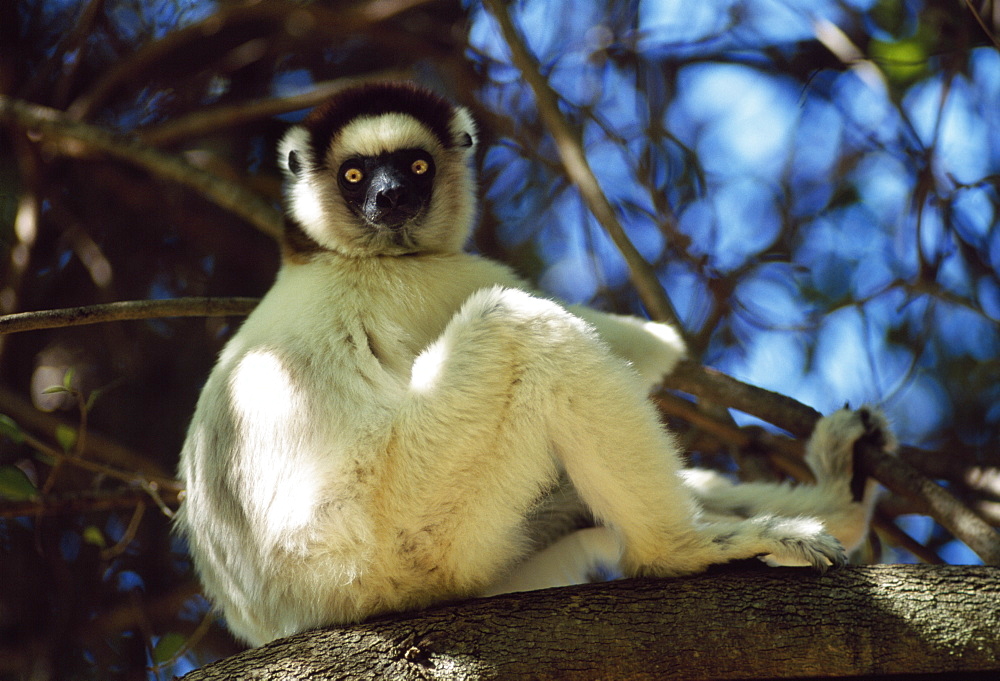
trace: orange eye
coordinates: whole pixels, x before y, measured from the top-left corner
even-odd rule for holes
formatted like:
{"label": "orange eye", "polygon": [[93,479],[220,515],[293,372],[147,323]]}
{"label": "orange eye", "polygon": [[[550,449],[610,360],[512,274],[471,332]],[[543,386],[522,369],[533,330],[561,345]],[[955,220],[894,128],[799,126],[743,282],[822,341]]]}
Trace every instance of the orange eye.
{"label": "orange eye", "polygon": [[429,165],[427,161],[422,159],[416,159],[411,165],[411,170],[414,174],[419,175],[425,174],[429,169]]}
{"label": "orange eye", "polygon": [[343,176],[346,181],[351,184],[356,184],[360,182],[364,177],[364,173],[360,169],[356,168],[349,168],[345,170]]}

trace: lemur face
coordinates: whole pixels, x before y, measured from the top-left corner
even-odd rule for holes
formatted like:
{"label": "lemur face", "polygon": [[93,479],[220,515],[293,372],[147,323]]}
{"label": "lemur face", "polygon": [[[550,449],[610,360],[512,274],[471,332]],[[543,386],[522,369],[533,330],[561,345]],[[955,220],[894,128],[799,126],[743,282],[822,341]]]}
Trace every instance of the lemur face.
{"label": "lemur face", "polygon": [[344,199],[355,214],[365,220],[372,229],[402,230],[410,220],[418,217],[427,207],[431,200],[435,170],[434,160],[430,153],[420,148],[411,148],[381,154],[377,156],[357,156],[343,162],[338,171],[339,188]]}
{"label": "lemur face", "polygon": [[375,84],[342,91],[312,112],[301,125],[290,129],[281,144],[281,156],[290,184],[290,223],[285,246],[296,252],[329,250],[354,257],[454,252],[461,249],[470,229],[474,210],[474,188],[468,162],[476,129],[466,111],[431,93],[408,84]]}

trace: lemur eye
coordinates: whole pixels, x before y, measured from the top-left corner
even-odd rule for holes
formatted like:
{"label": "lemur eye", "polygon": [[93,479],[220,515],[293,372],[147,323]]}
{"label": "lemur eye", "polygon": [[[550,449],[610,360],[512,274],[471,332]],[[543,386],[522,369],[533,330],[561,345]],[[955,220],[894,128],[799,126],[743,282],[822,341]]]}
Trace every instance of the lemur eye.
{"label": "lemur eye", "polygon": [[357,184],[364,178],[364,174],[361,169],[352,167],[345,170],[343,176],[346,181],[351,184]]}
{"label": "lemur eye", "polygon": [[426,160],[422,159],[416,159],[411,165],[411,170],[414,174],[418,175],[422,175],[426,173],[429,169],[429,164]]}

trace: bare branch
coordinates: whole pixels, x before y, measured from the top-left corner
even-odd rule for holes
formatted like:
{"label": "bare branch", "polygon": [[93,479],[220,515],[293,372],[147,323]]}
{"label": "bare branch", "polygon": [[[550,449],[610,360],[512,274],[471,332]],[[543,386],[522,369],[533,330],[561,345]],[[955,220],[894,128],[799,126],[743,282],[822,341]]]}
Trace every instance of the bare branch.
{"label": "bare branch", "polygon": [[[67,515],[76,515],[133,509],[139,504],[149,502],[149,494],[140,487],[128,486],[110,490],[86,490],[74,492],[66,492],[23,501],[10,501],[0,500],[0,518],[8,518]],[[171,508],[176,508],[180,502],[178,498],[181,490],[173,489],[164,489],[160,491],[160,500]]]}
{"label": "bare branch", "polygon": [[741,382],[727,375],[689,360],[683,360],[665,377],[663,385],[667,388],[678,390],[758,417],[783,429],[798,438],[808,437],[821,414],[815,410],[783,395]]}
{"label": "bare branch", "polygon": [[59,49],[53,51],[44,61],[34,68],[21,93],[24,98],[33,100],[39,97],[46,97],[55,106],[60,107],[64,106],[68,94],[75,84],[84,60],[80,59],[67,63],[64,57],[84,48],[85,42],[93,37],[95,24],[104,9],[105,0],[89,0],[81,10],[72,30],[60,42]]}
{"label": "bare branch", "polygon": [[[148,502],[149,494],[140,487],[128,486],[110,490],[66,492],[33,500],[13,501],[0,500],[0,518],[72,515],[132,509],[138,504]],[[179,490],[165,489],[160,492],[161,500],[171,508],[177,508]]]}
{"label": "bare branch", "polygon": [[987,522],[958,500],[949,492],[900,459],[886,454],[871,447],[864,447],[861,452],[860,462],[871,476],[895,493],[924,500],[928,507],[928,514],[955,536],[963,541],[989,565],[1000,565],[1000,535]]}
{"label": "bare branch", "polygon": [[345,78],[318,84],[307,92],[291,96],[253,100],[229,106],[218,106],[196,111],[183,117],[140,130],[138,139],[153,146],[165,146],[184,140],[270,117],[316,106],[341,89],[363,80],[384,79],[408,79],[413,72],[406,70],[389,70],[361,78]]}
{"label": "bare branch", "polygon": [[969,11],[973,16],[980,27],[992,44],[997,50],[1000,50],[1000,40],[992,32],[989,27],[985,22],[983,18],[976,9],[971,0],[964,0],[964,3]]}
{"label": "bare branch", "polygon": [[651,397],[661,413],[676,416],[731,446],[745,450],[751,448],[766,452],[770,455],[771,463],[779,470],[796,480],[811,481],[815,478],[803,461],[804,448],[801,442],[779,435],[771,436],[765,433],[758,434],[749,429],[741,428],[730,423],[724,423],[695,404],[663,390],[658,390]]}
{"label": "bare branch", "polygon": [[280,237],[284,229],[281,213],[253,192],[239,184],[226,180],[193,166],[182,159],[138,143],[118,137],[100,128],[72,120],[57,110],[0,95],[0,122],[12,123],[28,131],[35,131],[55,142],[54,150],[66,156],[79,156],[98,151],[140,167],[159,177],[187,186],[222,208],[239,216],[264,233],[275,238]]}
{"label": "bare branch", "polygon": [[143,83],[147,75],[155,71],[163,72],[175,61],[180,63],[184,73],[190,72],[190,65],[194,59],[210,60],[254,39],[301,38],[317,34],[329,40],[342,39],[422,4],[430,0],[376,0],[331,10],[318,4],[306,4],[281,0],[269,0],[268,2],[223,4],[215,13],[201,21],[170,32],[161,39],[147,45],[129,59],[108,70],[89,90],[75,100],[68,108],[69,116],[75,120],[85,119],[130,83]]}
{"label": "bare branch", "polygon": [[126,601],[111,606],[84,622],[80,623],[80,634],[94,644],[111,639],[123,632],[136,628],[144,616],[155,622],[164,623],[169,622],[171,627],[176,627],[180,624],[176,619],[176,615],[190,599],[200,593],[200,588],[193,576],[189,580],[170,586],[169,591],[149,595],[145,601],[143,609],[136,609],[133,604]]}
{"label": "bare branch", "polygon": [[557,96],[539,70],[537,62],[528,50],[505,5],[501,0],[485,0],[485,4],[499,23],[505,40],[511,52],[513,64],[519,69],[534,93],[541,118],[555,142],[566,173],[578,189],[588,208],[615,243],[628,265],[632,280],[650,316],[654,319],[670,323],[681,333],[683,328],[670,300],[661,286],[654,270],[630,241],[592,170],[582,147],[581,134],[573,128],[559,110]]}
{"label": "bare branch", "polygon": [[17,313],[0,317],[0,335],[34,330],[85,325],[105,322],[172,317],[195,317],[246,316],[257,304],[260,299],[245,297],[191,297],[173,299],[126,301],[61,309]]}
{"label": "bare branch", "polygon": [[917,541],[895,524],[893,520],[877,509],[872,521],[873,526],[879,534],[884,536],[889,542],[907,551],[925,563],[936,565],[946,564],[935,552]]}

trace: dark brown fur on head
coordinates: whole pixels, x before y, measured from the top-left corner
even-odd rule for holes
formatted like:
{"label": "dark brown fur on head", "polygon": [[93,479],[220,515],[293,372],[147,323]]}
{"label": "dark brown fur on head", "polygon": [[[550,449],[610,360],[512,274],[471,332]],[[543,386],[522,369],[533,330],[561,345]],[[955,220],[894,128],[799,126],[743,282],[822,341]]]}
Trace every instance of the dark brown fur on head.
{"label": "dark brown fur on head", "polygon": [[455,107],[446,99],[420,86],[406,82],[376,82],[348,88],[336,93],[323,103],[319,105],[303,120],[302,125],[309,131],[314,159],[319,160],[323,158],[328,144],[334,133],[356,118],[392,113],[401,113],[409,115],[425,124],[439,140],[444,148],[457,146],[448,127]]}

